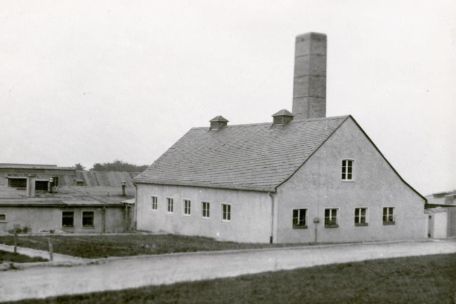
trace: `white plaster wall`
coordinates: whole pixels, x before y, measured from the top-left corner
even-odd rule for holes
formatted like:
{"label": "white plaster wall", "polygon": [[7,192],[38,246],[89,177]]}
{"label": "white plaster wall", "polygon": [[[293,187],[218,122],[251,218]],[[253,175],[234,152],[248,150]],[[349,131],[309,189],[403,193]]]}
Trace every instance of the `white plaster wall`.
{"label": "white plaster wall", "polygon": [[447,229],[448,221],[448,216],[447,212],[436,212],[438,213],[433,213],[431,214],[432,218],[430,222],[432,224],[431,233],[431,237],[434,238],[447,238],[447,234],[448,228]]}
{"label": "white plaster wall", "polygon": [[[99,233],[103,232],[102,208],[68,208],[64,209],[47,207],[0,207],[0,214],[6,214],[6,221],[0,221],[0,233],[5,233],[14,228],[15,223],[22,227],[26,226],[30,228],[32,233],[38,233],[44,230],[48,231],[53,230],[71,233]],[[106,232],[122,232],[126,231],[124,215],[122,208],[106,208]],[[74,211],[74,227],[62,227],[62,211]],[[94,211],[94,227],[82,227],[82,211]]]}
{"label": "white plaster wall", "polygon": [[43,230],[47,230],[54,229],[61,227],[61,213],[58,209],[50,208],[24,208],[4,207],[0,207],[0,214],[6,214],[6,220],[0,223],[0,233],[6,233],[10,230],[14,229],[14,225],[20,225],[21,228],[25,227],[31,228],[31,233],[37,233]]}
{"label": "white plaster wall", "polygon": [[[276,199],[278,208],[277,213],[276,242],[313,242],[315,238],[315,226],[312,222],[313,218],[318,217],[320,222],[317,226],[317,232],[318,242],[343,242],[381,240],[416,239],[426,238],[426,223],[427,219],[424,213],[424,200],[402,182],[351,119],[348,119],[304,165],[294,176],[279,188]],[[292,229],[292,210],[301,208],[308,209],[307,221],[308,229]],[[324,208],[338,208],[339,228],[324,228]],[[341,181],[341,164],[343,159],[354,159],[354,181]],[[354,225],[354,209],[358,207],[366,207],[368,226],[358,227]],[[394,207],[396,225],[383,225],[382,218],[382,207]]]}
{"label": "white plaster wall", "polygon": [[[155,232],[160,232],[176,234],[204,236],[223,240],[243,242],[269,242],[271,230],[271,200],[267,193],[244,191],[213,189],[193,187],[137,184],[137,229]],[[231,204],[231,221],[227,222],[222,220],[222,203]],[[210,219],[203,218],[201,202],[210,202]],[[191,199],[191,216],[184,215],[183,206],[183,199]],[[174,198],[174,214],[167,213],[167,197]],[[151,196],[158,196],[158,210],[151,210]]]}

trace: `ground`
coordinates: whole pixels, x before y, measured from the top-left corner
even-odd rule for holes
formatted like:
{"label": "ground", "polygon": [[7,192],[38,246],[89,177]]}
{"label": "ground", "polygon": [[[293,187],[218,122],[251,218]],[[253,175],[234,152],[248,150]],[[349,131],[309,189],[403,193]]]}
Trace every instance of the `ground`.
{"label": "ground", "polygon": [[167,286],[147,287],[118,291],[96,293],[74,296],[67,296],[42,300],[34,300],[24,301],[19,303],[207,303],[360,303],[453,303],[456,299],[456,254],[412,257],[312,267],[312,268],[244,276],[234,278],[188,283],[180,283]]}
{"label": "ground", "polygon": [[25,255],[14,253],[4,251],[0,250],[0,264],[4,262],[24,263],[35,262],[39,262],[46,261],[45,259],[37,257],[30,257]]}
{"label": "ground", "polygon": [[[158,235],[131,234],[127,235],[96,235],[74,236],[52,236],[54,252],[74,256],[86,258],[98,258],[112,256],[124,256],[154,254],[160,254],[178,252],[188,252],[255,248],[264,248],[278,245],[260,244],[243,244],[231,242],[219,242],[209,238],[199,237],[192,237],[172,235]],[[42,236],[22,236],[18,238],[18,246],[44,250],[48,250],[48,237]],[[0,236],[0,242],[9,245],[15,244],[12,236]]]}
{"label": "ground", "polygon": [[[245,275],[335,264],[351,263],[382,259],[441,254],[456,254],[456,240],[430,241],[386,242],[363,244],[346,244],[239,250],[178,253],[159,255],[137,256],[91,260],[68,267],[50,267],[46,265],[24,268],[18,271],[8,271],[0,272],[0,302],[17,300],[120,290],[150,286],[235,277]],[[383,292],[391,288],[390,296],[392,300],[397,294],[403,298],[405,290],[399,289],[398,282],[415,292],[413,286],[415,280],[426,294],[434,291],[438,293],[447,292],[448,280],[455,286],[454,274],[455,261],[453,257],[442,264],[439,260],[426,260],[422,263],[396,262],[388,269],[390,259],[380,266],[365,267],[357,268],[343,277],[337,276],[345,268],[322,268],[313,274],[326,275],[320,279],[316,277],[280,277],[284,286],[270,285],[268,289],[252,286],[267,298],[273,297],[269,290],[285,288],[284,294],[299,291],[287,290],[288,286],[299,283],[312,285],[312,279],[320,284],[335,279],[333,283],[324,285],[329,295],[339,293],[343,296],[351,288],[352,284],[366,284],[356,288],[354,292],[368,288],[367,293],[377,295],[376,285],[387,284]],[[207,290],[209,296],[219,298],[216,291]],[[196,299],[184,293],[182,297],[190,299]],[[306,287],[298,284],[297,289]],[[264,283],[266,287],[274,282]],[[230,298],[229,293],[222,296]],[[241,287],[234,295],[238,292],[242,293]],[[372,280],[372,284],[364,280]],[[303,289],[310,293],[311,289]],[[199,295],[204,295],[204,289]],[[431,290],[426,289],[428,284]]]}

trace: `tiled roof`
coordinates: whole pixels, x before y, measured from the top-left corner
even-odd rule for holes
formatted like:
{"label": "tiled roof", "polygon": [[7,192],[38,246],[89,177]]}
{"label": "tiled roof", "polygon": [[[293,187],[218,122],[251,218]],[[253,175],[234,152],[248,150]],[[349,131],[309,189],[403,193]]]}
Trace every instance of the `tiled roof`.
{"label": "tiled roof", "polygon": [[75,168],[73,167],[58,167],[57,165],[41,164],[26,164],[6,163],[0,163],[0,168],[3,169],[40,169],[61,170],[75,170]]}
{"label": "tiled roof", "polygon": [[146,170],[135,178],[136,183],[195,186],[217,188],[262,191],[275,191],[276,187],[290,177],[309,157],[349,116],[324,118],[294,121],[284,126],[274,126],[270,123],[239,125],[228,126],[220,130],[209,130],[209,128],[194,128],[190,130]]}

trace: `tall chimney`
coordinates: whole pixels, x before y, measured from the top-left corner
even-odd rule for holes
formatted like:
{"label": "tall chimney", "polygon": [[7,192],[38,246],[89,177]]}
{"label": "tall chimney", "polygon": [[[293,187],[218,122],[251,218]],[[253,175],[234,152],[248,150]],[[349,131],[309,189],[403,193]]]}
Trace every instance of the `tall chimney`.
{"label": "tall chimney", "polygon": [[293,93],[293,101],[292,112],[295,119],[304,119],[326,117],[326,62],[327,38],[325,34],[315,33],[306,33],[296,37],[295,50],[294,80]]}

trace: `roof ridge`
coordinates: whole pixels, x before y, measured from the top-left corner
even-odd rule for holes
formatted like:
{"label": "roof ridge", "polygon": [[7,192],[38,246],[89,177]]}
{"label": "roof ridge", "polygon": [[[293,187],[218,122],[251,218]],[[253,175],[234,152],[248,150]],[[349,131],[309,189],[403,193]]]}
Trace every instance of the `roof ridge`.
{"label": "roof ridge", "polygon": [[[290,122],[291,123],[300,123],[316,121],[327,120],[344,119],[352,115],[348,114],[347,115],[343,115],[328,117],[315,118],[305,119],[295,119]],[[247,123],[243,124],[232,124],[227,126],[226,128],[233,127],[255,126],[260,125],[271,125],[273,124],[272,120],[271,122]],[[209,126],[205,127],[192,127],[191,130],[200,129],[209,129]]]}

